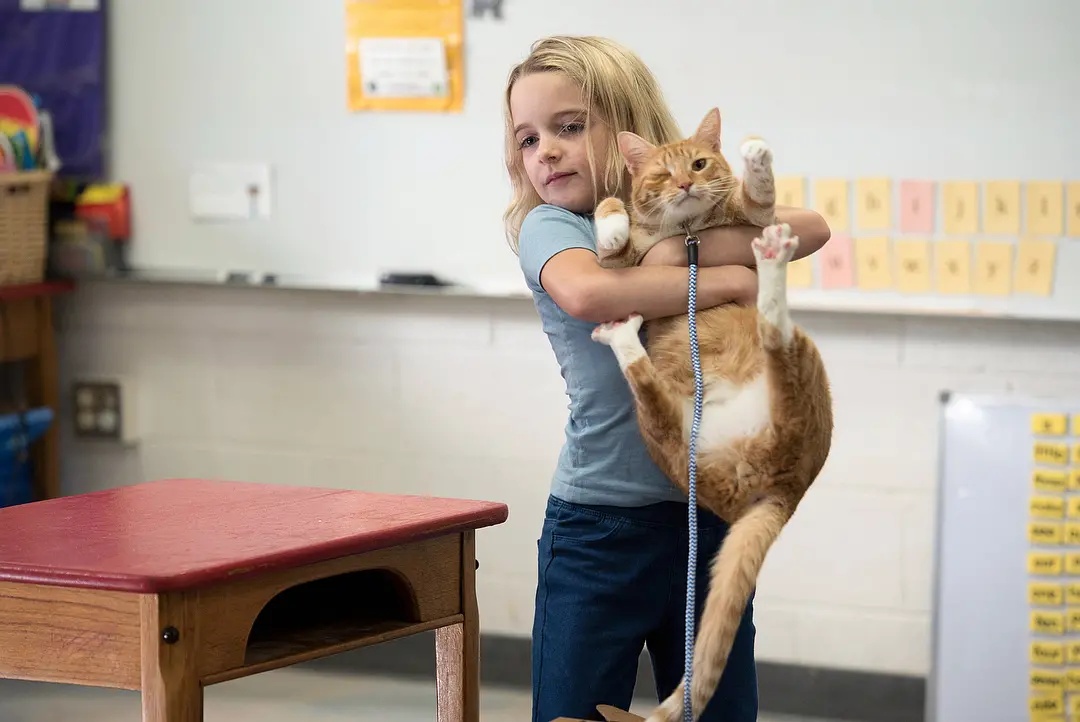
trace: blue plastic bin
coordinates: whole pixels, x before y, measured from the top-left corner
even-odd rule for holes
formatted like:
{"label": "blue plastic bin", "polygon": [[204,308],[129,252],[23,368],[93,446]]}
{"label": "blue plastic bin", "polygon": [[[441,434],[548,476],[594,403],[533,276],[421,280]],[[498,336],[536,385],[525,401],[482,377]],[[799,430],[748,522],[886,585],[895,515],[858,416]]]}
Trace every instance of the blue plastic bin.
{"label": "blue plastic bin", "polygon": [[33,500],[32,463],[30,456],[30,445],[44,434],[53,420],[53,410],[47,407],[39,407],[20,414],[0,415],[0,508],[29,502]]}

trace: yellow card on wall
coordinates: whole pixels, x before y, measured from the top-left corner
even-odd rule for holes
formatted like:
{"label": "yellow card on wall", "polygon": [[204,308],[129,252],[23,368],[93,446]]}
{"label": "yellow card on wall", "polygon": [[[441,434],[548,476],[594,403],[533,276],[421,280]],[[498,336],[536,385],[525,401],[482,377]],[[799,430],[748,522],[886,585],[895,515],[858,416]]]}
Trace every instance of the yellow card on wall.
{"label": "yellow card on wall", "polygon": [[1080,466],[1080,443],[1075,443],[1072,448],[1072,464],[1075,465]]}
{"label": "yellow card on wall", "polygon": [[1070,237],[1080,238],[1080,180],[1068,183],[1066,190],[1066,214],[1067,218],[1066,227],[1066,235]]}
{"label": "yellow card on wall", "polygon": [[814,182],[814,208],[827,222],[833,232],[849,230],[849,190],[848,181],[843,179],[819,179]]}
{"label": "yellow card on wall", "polygon": [[787,206],[798,208],[805,208],[805,181],[803,177],[787,176],[783,176],[775,178],[776,205]]}
{"label": "yellow card on wall", "polygon": [[942,184],[942,201],[944,217],[944,229],[946,233],[960,235],[977,233],[979,228],[978,201],[978,187],[976,183],[971,181],[953,181]]}
{"label": "yellow card on wall", "polygon": [[888,237],[863,237],[855,239],[856,271],[857,286],[863,290],[884,290],[892,287],[893,283]]}
{"label": "yellow card on wall", "polygon": [[1080,523],[1069,522],[1065,526],[1064,543],[1070,545],[1080,545]]}
{"label": "yellow card on wall", "polygon": [[1031,416],[1031,430],[1033,434],[1060,436],[1065,434],[1067,430],[1067,417],[1065,414],[1053,413],[1038,413]]}
{"label": "yellow card on wall", "polygon": [[1040,296],[1051,296],[1054,278],[1057,243],[1052,239],[1025,239],[1019,241],[1014,276],[1014,293]]}
{"label": "yellow card on wall", "polygon": [[1080,604],[1080,583],[1070,583],[1066,585],[1065,593],[1066,591],[1066,603],[1070,605]]}
{"label": "yellow card on wall", "polygon": [[865,178],[856,181],[856,224],[858,228],[866,230],[888,230],[891,226],[891,186],[889,178]]}
{"label": "yellow card on wall", "polygon": [[1058,466],[1064,466],[1068,463],[1069,455],[1069,449],[1068,444],[1061,442],[1036,441],[1033,446],[1033,460],[1037,463]]}
{"label": "yellow card on wall", "polygon": [[1066,491],[1067,485],[1067,476],[1064,470],[1035,469],[1032,473],[1033,487],[1037,491],[1060,492]]}
{"label": "yellow card on wall", "polygon": [[903,293],[929,293],[932,285],[930,263],[930,242],[924,239],[903,238],[894,240],[893,245],[893,253],[896,264],[896,288]]}
{"label": "yellow card on wall", "polygon": [[1027,232],[1033,235],[1058,236],[1063,235],[1063,183],[1054,181],[1034,181],[1026,183],[1026,226]]}
{"label": "yellow card on wall", "polygon": [[1007,242],[989,241],[983,241],[976,244],[975,253],[975,261],[973,291],[982,295],[1005,296],[1010,294],[1012,283],[1012,269],[1013,245]]}
{"label": "yellow card on wall", "polygon": [[1066,684],[1069,691],[1080,691],[1080,669],[1066,670]]}
{"label": "yellow card on wall", "polygon": [[946,295],[959,295],[971,293],[971,244],[965,240],[944,240],[934,243],[934,256],[935,276],[937,292]]}
{"label": "yellow card on wall", "polygon": [[346,54],[346,83],[349,110],[456,112],[463,108],[464,90],[463,55],[464,15],[463,0],[345,0]]}
{"label": "yellow card on wall", "polygon": [[1061,574],[1063,563],[1063,558],[1061,554],[1045,552],[1030,552],[1028,558],[1028,572],[1033,575],[1040,576],[1057,576]]}
{"label": "yellow card on wall", "polygon": [[1064,634],[1065,630],[1065,613],[1040,610],[1030,612],[1030,631],[1037,634],[1058,636]]}
{"label": "yellow card on wall", "polygon": [[1065,644],[1060,642],[1033,641],[1030,646],[1030,662],[1037,665],[1060,666],[1064,664],[1065,658]]}
{"label": "yellow card on wall", "polygon": [[813,284],[813,265],[812,256],[808,256],[803,258],[789,262],[787,266],[787,286],[790,288],[810,288]]}
{"label": "yellow card on wall", "polygon": [[1036,496],[1031,498],[1029,502],[1030,514],[1033,518],[1044,519],[1059,519],[1064,518],[1066,509],[1066,502],[1062,497],[1044,496]]}
{"label": "yellow card on wall", "polygon": [[1065,671],[1059,671],[1032,669],[1030,672],[1030,681],[1029,686],[1031,690],[1043,692],[1065,692],[1067,684],[1067,677]]}
{"label": "yellow card on wall", "polygon": [[1020,185],[1018,181],[990,181],[985,184],[984,197],[984,233],[998,235],[1017,235],[1020,230]]}
{"label": "yellow card on wall", "polygon": [[1044,582],[1030,582],[1028,588],[1028,600],[1030,605],[1037,606],[1061,606],[1064,600],[1063,585]]}
{"label": "yellow card on wall", "polygon": [[1028,533],[1029,543],[1037,545],[1052,546],[1061,545],[1063,536],[1063,524],[1052,522],[1029,522],[1028,527]]}

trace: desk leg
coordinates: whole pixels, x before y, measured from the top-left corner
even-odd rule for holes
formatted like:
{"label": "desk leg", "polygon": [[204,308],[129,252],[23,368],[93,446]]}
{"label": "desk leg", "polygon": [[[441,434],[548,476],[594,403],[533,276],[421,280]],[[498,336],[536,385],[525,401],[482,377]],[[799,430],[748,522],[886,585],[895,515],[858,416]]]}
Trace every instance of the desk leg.
{"label": "desk leg", "polygon": [[464,619],[463,623],[436,629],[437,692],[438,722],[479,722],[480,690],[479,618],[475,589],[475,539],[473,531],[462,534],[461,594]]}
{"label": "desk leg", "polygon": [[197,661],[198,630],[195,601],[193,595],[178,593],[158,595],[145,595],[141,597],[141,673],[143,722],[203,722],[203,690],[198,676]]}

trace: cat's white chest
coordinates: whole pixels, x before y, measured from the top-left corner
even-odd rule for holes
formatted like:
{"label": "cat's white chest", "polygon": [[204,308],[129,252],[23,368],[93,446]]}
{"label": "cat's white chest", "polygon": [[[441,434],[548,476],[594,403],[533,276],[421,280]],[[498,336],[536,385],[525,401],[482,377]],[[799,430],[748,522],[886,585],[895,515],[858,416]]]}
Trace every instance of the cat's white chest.
{"label": "cat's white chest", "polygon": [[[771,411],[766,373],[760,373],[754,380],[738,388],[725,382],[716,382],[705,386],[697,448],[701,452],[724,447],[741,438],[755,435],[771,423]],[[693,398],[684,401],[684,418],[683,429],[684,439],[689,441],[693,419]]]}

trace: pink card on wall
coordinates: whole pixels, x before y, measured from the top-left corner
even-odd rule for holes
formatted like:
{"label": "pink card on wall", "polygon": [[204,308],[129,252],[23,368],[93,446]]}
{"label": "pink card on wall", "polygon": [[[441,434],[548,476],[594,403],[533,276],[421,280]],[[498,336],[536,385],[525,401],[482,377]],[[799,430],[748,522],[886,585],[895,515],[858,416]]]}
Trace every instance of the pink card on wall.
{"label": "pink card on wall", "polygon": [[821,283],[823,289],[851,288],[855,282],[853,245],[849,235],[834,233],[824,247],[819,251]]}
{"label": "pink card on wall", "polygon": [[929,181],[903,180],[900,185],[900,231],[907,233],[932,233],[934,229],[935,210],[934,203],[934,183]]}

